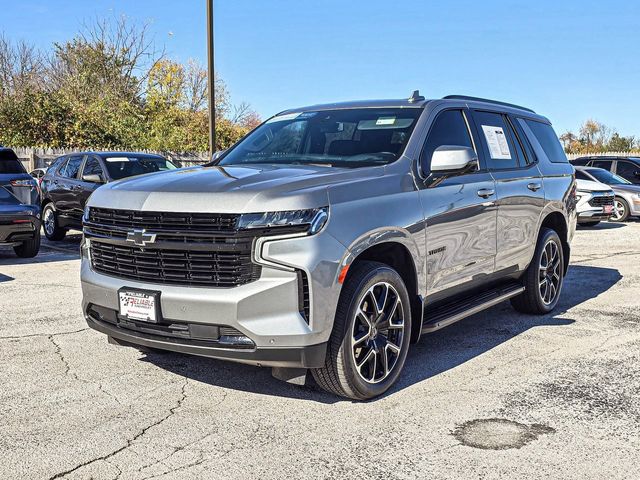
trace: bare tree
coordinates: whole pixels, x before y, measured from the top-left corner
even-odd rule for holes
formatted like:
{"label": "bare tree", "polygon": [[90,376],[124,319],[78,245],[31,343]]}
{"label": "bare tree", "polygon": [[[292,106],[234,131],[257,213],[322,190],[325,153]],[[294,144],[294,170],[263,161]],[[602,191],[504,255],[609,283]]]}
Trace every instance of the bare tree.
{"label": "bare tree", "polygon": [[130,21],[124,16],[113,19],[99,19],[90,24],[84,24],[82,31],[71,40],[63,44],[55,44],[53,56],[50,61],[49,70],[52,88],[57,89],[69,86],[81,98],[86,95],[94,96],[101,91],[112,93],[125,100],[139,101],[143,98],[148,77],[154,66],[165,57],[165,52],[156,48],[153,37],[149,34],[149,23],[139,24]]}
{"label": "bare tree", "polygon": [[198,63],[194,59],[189,59],[185,76],[185,92],[187,107],[190,111],[195,112],[203,110],[207,108],[208,101],[207,82],[207,71]]}
{"label": "bare tree", "polygon": [[37,88],[43,85],[44,69],[44,63],[41,53],[33,46],[21,41],[14,44],[5,37],[4,34],[0,34],[0,97],[4,98],[9,95],[15,95],[25,91],[28,88]]}

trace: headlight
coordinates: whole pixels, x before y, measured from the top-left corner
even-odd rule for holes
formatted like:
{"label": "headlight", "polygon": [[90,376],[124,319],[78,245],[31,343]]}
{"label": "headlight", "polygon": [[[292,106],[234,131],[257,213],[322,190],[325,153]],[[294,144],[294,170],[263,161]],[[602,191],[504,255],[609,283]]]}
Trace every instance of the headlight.
{"label": "headlight", "polygon": [[320,231],[325,224],[328,218],[328,207],[311,209],[287,211],[243,214],[239,219],[238,228],[243,229],[268,228],[277,228],[291,226],[308,227],[305,231],[310,234],[314,234]]}
{"label": "headlight", "polygon": [[592,195],[592,193],[588,191],[579,190],[578,189],[576,194],[578,198],[578,200],[586,199],[590,199]]}

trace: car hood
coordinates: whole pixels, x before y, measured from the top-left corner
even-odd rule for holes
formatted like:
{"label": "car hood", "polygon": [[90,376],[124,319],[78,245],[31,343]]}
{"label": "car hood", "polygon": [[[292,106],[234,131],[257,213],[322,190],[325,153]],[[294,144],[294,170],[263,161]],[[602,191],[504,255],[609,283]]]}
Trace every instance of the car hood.
{"label": "car hood", "polygon": [[578,190],[589,191],[610,191],[612,188],[607,185],[599,182],[587,180],[577,179],[576,181]]}
{"label": "car hood", "polygon": [[104,185],[97,189],[90,198],[88,205],[107,208],[154,211],[176,211],[234,213],[289,210],[321,207],[329,204],[327,190],[330,185],[354,181],[360,181],[364,178],[383,176],[384,167],[349,169],[319,166],[290,166],[252,165],[248,166],[221,166],[188,168],[133,177]]}

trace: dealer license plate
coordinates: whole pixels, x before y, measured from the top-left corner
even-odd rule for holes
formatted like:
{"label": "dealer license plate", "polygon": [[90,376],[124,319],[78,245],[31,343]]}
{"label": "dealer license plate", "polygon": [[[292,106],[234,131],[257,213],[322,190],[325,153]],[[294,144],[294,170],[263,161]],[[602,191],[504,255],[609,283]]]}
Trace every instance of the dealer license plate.
{"label": "dealer license plate", "polygon": [[609,214],[613,213],[613,206],[611,205],[605,205],[604,208],[604,212],[605,214]]}
{"label": "dealer license plate", "polygon": [[156,292],[151,292],[136,290],[130,290],[124,289],[119,291],[119,298],[120,314],[131,320],[141,321],[154,323],[158,323],[159,309],[159,294]]}

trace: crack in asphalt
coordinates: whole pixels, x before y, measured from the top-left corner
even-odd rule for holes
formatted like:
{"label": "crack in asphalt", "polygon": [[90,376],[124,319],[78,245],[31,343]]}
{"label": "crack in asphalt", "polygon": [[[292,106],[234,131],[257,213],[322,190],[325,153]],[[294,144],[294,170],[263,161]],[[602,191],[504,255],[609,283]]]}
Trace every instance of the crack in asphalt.
{"label": "crack in asphalt", "polygon": [[[108,460],[118,454],[132,446],[134,442],[142,437],[151,429],[162,424],[174,415],[176,411],[180,408],[187,397],[186,392],[186,387],[188,383],[188,379],[184,377],[184,382],[182,385],[180,397],[174,406],[169,409],[169,413],[160,419],[145,427],[144,427],[135,435],[131,439],[127,439],[125,445],[109,453],[86,461],[74,467],[49,477],[49,480],[53,480],[62,478],[84,467],[99,461],[105,461],[112,464]],[[120,469],[120,474],[115,478],[118,478],[122,472]]]}
{"label": "crack in asphalt", "polygon": [[39,337],[45,337],[49,338],[58,336],[74,334],[82,332],[91,329],[88,327],[72,331],[55,333],[45,333],[31,334],[15,336],[4,336],[0,337],[0,340],[4,340],[21,339]]}
{"label": "crack in asphalt", "polygon": [[[206,434],[188,443],[174,447],[172,445],[172,451],[167,455],[160,459],[141,466],[137,469],[137,473],[142,473],[143,470],[150,468],[158,464],[163,464],[168,468],[172,468],[164,462],[172,457],[177,453],[188,449],[192,446],[204,440],[217,433],[218,432],[207,432]],[[212,405],[212,408],[216,408],[226,401],[229,392],[223,390],[223,396],[216,404]],[[155,474],[149,477],[144,477],[144,480],[148,480],[168,473],[172,473],[176,470],[172,470],[171,472],[167,472],[160,474]],[[195,466],[194,464],[189,466]]]}

